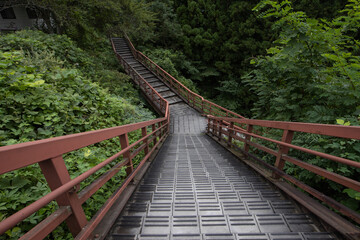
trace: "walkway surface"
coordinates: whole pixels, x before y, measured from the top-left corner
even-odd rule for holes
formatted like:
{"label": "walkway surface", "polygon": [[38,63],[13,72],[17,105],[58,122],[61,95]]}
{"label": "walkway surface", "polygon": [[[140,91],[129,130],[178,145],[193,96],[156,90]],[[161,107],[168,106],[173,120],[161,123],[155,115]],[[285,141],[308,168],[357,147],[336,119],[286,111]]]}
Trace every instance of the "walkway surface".
{"label": "walkway surface", "polygon": [[[170,107],[171,115],[171,133],[136,190],[130,199],[106,238],[113,240],[145,239],[150,240],[173,239],[179,240],[204,239],[279,240],[300,240],[333,239],[331,235],[321,231],[308,215],[301,212],[295,204],[284,196],[269,183],[225,149],[214,141],[204,133],[206,125],[205,119],[198,113],[183,102],[176,96],[172,96],[174,100]],[[133,59],[135,65],[140,63]]]}

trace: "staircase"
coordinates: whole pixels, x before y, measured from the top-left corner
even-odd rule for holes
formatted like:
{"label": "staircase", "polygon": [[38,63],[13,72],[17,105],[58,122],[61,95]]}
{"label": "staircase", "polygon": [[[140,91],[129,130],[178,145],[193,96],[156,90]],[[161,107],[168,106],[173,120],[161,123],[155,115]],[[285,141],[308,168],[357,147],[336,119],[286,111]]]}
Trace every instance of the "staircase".
{"label": "staircase", "polygon": [[112,40],[115,48],[116,53],[120,54],[121,57],[141,76],[164,98],[169,102],[169,106],[170,105],[178,104],[184,101],[175,93],[164,83],[159,79],[149,70],[141,63],[135,59],[125,39],[121,38],[113,38]]}

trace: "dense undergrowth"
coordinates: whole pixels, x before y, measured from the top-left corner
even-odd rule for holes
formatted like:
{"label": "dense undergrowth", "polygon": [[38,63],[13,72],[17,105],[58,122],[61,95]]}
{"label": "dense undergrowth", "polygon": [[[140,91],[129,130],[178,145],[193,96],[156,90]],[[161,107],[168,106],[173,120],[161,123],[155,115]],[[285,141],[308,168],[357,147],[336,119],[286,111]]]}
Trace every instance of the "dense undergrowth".
{"label": "dense undergrowth", "polygon": [[[49,35],[39,31],[21,31],[0,37],[0,146],[105,128],[152,119],[155,115],[143,106],[137,91],[132,85],[128,76],[118,71],[118,66],[109,43],[102,53],[96,53],[82,50],[72,41],[64,35]],[[0,176],[0,221],[49,192],[46,181],[43,177],[40,169],[37,164]],[[65,155],[64,158],[71,177],[75,177],[99,163],[121,149],[118,139],[111,139],[101,143],[90,146]],[[125,173],[123,169],[83,206],[88,218],[92,216],[119,185]],[[57,205],[53,202],[25,220],[22,224],[5,233],[9,239],[16,239],[56,209]],[[58,239],[71,238],[64,224],[55,230],[49,238]],[[112,166],[112,164],[88,179],[80,188],[84,187]],[[130,143],[141,134],[137,132],[129,135]]]}

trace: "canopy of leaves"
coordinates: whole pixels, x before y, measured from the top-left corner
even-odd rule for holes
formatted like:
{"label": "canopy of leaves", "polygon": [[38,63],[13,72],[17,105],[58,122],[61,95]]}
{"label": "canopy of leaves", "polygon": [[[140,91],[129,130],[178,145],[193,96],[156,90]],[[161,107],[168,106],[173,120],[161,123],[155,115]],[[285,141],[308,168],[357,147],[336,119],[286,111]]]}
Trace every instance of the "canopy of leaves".
{"label": "canopy of leaves", "polygon": [[50,33],[59,33],[66,34],[81,46],[89,48],[99,48],[99,44],[103,44],[104,39],[111,35],[120,34],[124,30],[134,37],[138,36],[137,32],[142,32],[141,39],[146,40],[150,37],[154,26],[155,14],[149,10],[149,5],[141,0],[83,0],[79,1],[67,0],[22,0],[18,1],[10,1],[9,6],[25,6],[34,10],[42,20],[37,22],[42,31]]}
{"label": "canopy of leaves", "polygon": [[331,21],[319,20],[307,17],[305,13],[293,11],[289,1],[284,1],[280,4],[273,1],[262,1],[254,10],[259,11],[265,10],[260,15],[267,18],[276,18],[273,28],[280,32],[278,39],[274,42],[275,46],[268,49],[268,55],[264,57],[259,57],[251,62],[257,67],[244,78],[247,83],[256,94],[253,111],[253,117],[267,119],[311,122],[334,123],[335,119],[341,117],[357,117],[360,112],[360,96],[359,92],[360,82],[360,72],[359,41],[352,36],[359,27],[360,23],[357,1],[351,1],[345,11],[346,15],[336,18]]}

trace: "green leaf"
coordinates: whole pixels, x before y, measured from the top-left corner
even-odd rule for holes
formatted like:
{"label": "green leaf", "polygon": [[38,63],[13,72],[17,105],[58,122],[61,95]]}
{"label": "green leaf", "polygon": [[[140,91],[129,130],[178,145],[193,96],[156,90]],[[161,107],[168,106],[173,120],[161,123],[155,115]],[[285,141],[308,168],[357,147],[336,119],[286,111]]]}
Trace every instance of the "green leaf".
{"label": "green leaf", "polygon": [[342,119],[336,119],[337,123],[337,124],[342,125],[344,125],[345,121]]}
{"label": "green leaf", "polygon": [[359,200],[360,200],[360,192],[358,192],[352,189],[346,189],[344,190],[343,191],[343,192],[348,194],[348,196],[354,199]]}

